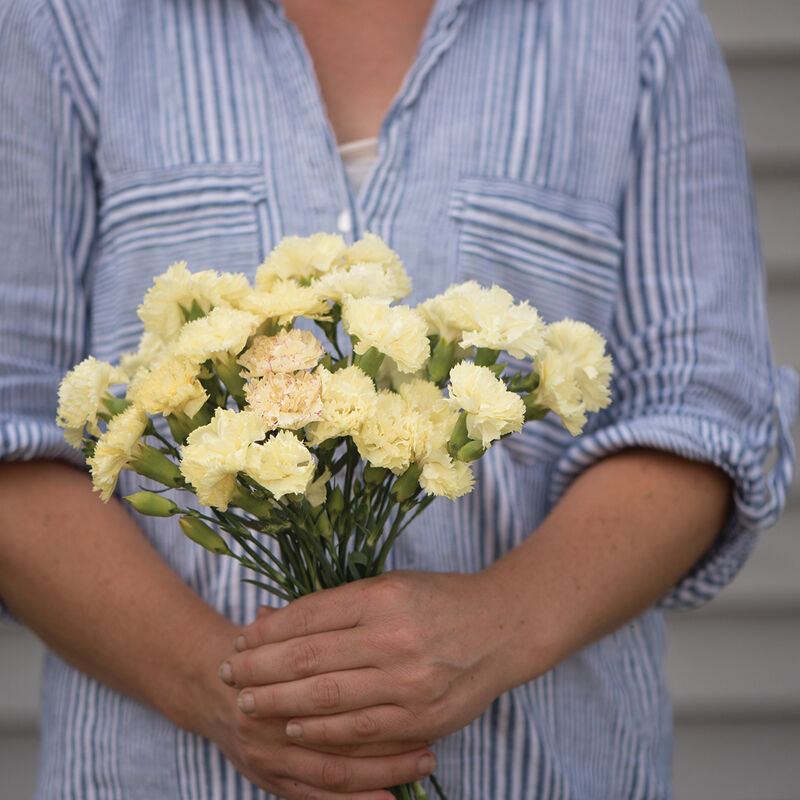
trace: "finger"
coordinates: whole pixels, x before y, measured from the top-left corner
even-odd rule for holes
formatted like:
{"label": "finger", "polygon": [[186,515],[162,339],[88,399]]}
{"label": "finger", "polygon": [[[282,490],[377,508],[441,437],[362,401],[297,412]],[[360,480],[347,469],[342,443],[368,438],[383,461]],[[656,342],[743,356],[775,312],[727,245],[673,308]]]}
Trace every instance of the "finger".
{"label": "finger", "polygon": [[338,745],[332,744],[319,745],[301,740],[296,741],[297,745],[319,752],[354,757],[369,757],[397,755],[425,748],[433,743],[419,739],[414,741],[367,742]]}
{"label": "finger", "polygon": [[323,754],[297,747],[287,748],[283,770],[286,777],[302,776],[302,780],[314,787],[336,793],[360,792],[374,790],[420,780],[434,772],[436,759],[428,749],[422,749],[394,756],[356,758],[327,754]]}
{"label": "finger", "polygon": [[[286,779],[277,781],[273,790],[280,792],[280,796],[292,800],[344,800],[345,796],[340,793],[331,792],[314,787],[302,782]],[[387,790],[356,792],[349,792],[346,796],[346,800],[394,800],[394,796]]]}
{"label": "finger", "polygon": [[273,643],[321,632],[346,629],[357,625],[361,617],[361,599],[364,589],[357,584],[368,583],[369,579],[321,591],[297,599],[274,613],[259,618],[244,629],[236,641],[235,647],[239,651],[269,643]]}
{"label": "finger", "polygon": [[375,665],[376,657],[375,649],[359,629],[349,629],[344,631],[316,634],[252,648],[231,656],[220,666],[220,678],[229,685],[240,688],[293,681],[314,675]]}
{"label": "finger", "polygon": [[324,674],[291,682],[248,687],[240,692],[238,698],[239,708],[246,714],[254,718],[301,717],[340,713],[395,701],[395,686],[388,682],[384,671],[372,668],[364,668]]}
{"label": "finger", "polygon": [[423,732],[420,728],[420,720],[410,711],[398,705],[385,704],[366,707],[340,714],[288,719],[286,726],[286,735],[293,741],[304,746],[322,749],[370,743],[417,741],[429,745],[433,743],[429,730]]}

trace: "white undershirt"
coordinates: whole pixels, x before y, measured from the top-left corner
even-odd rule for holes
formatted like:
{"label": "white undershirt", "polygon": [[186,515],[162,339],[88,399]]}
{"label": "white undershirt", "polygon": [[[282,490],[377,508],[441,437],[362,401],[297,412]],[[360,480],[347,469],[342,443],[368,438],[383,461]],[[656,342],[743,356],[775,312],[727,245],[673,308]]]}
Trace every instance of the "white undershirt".
{"label": "white undershirt", "polygon": [[347,174],[355,193],[359,192],[362,184],[378,158],[378,137],[372,137],[348,142],[339,145],[338,150]]}

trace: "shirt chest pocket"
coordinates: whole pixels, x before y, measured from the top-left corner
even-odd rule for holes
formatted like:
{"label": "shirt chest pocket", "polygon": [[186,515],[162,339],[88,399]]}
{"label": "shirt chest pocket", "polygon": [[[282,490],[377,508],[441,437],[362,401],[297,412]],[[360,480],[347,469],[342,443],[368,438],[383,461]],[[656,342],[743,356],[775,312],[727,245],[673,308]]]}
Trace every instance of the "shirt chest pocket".
{"label": "shirt chest pocket", "polygon": [[617,232],[619,225],[614,208],[604,204],[572,197],[513,180],[469,177],[460,180],[453,193],[450,214],[459,226],[458,251],[458,280],[475,280],[484,285],[497,284],[512,293],[517,300],[528,300],[548,322],[568,317],[586,322],[604,333],[608,330],[614,306],[623,247]]}
{"label": "shirt chest pocket", "polygon": [[111,177],[104,183],[99,211],[98,234],[90,292],[92,297],[92,337],[99,357],[113,359],[121,351],[134,347],[142,329],[135,311],[153,279],[175,261],[186,260],[191,271],[207,268],[243,272],[252,277],[271,243],[267,239],[267,192],[261,164],[188,165],[157,169]]}
{"label": "shirt chest pocket", "polygon": [[[459,281],[474,280],[485,286],[496,284],[506,289],[519,301],[528,300],[548,323],[567,317],[586,322],[607,336],[615,305],[623,248],[618,232],[619,224],[614,209],[610,206],[569,196],[513,180],[469,177],[460,180],[452,195],[450,215],[458,224],[457,272]],[[524,461],[559,458],[574,439],[556,416],[551,414],[540,421],[527,424],[522,433],[509,438],[503,445],[511,455]]]}

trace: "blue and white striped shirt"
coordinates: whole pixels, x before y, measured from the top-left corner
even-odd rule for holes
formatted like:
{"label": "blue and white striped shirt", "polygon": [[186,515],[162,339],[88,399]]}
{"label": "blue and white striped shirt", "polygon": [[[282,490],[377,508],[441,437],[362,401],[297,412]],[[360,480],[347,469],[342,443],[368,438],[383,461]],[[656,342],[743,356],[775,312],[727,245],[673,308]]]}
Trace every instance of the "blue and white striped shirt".
{"label": "blue and white striped shirt", "polygon": [[[380,130],[379,159],[357,195],[348,184],[303,43],[275,2],[250,0],[0,0],[0,455],[8,459],[75,458],[54,423],[57,382],[87,352],[111,361],[135,345],[141,330],[135,307],[153,278],[174,260],[251,273],[282,235],[339,230],[348,240],[374,230],[401,254],[415,282],[414,303],[463,278],[498,284],[531,301],[548,321],[566,316],[586,320],[606,334],[616,366],[613,404],[576,440],[548,419],[492,449],[480,463],[478,489],[460,502],[437,501],[395,551],[394,566],[476,572],[533,532],[572,479],[594,461],[631,445],[659,448],[720,465],[736,481],[735,511],[710,553],[663,601],[663,607],[692,607],[707,600],[733,577],[753,546],[757,529],[776,520],[791,476],[792,454],[788,431],[797,403],[796,375],[772,367],[765,320],[763,277],[741,132],[726,70],[695,0],[437,0],[414,63]],[[670,707],[662,670],[664,640],[661,610],[653,610],[532,682],[503,696],[473,724],[437,745],[440,781],[457,800],[640,800],[670,797]],[[212,744],[173,727],[156,713],[84,677],[51,653],[44,673],[43,744],[37,799],[265,798],[239,776]],[[144,519],[144,532],[186,582],[237,622],[249,621],[265,597],[241,579],[234,562],[213,557],[181,538],[170,520]],[[138,482],[123,477],[126,493]]]}

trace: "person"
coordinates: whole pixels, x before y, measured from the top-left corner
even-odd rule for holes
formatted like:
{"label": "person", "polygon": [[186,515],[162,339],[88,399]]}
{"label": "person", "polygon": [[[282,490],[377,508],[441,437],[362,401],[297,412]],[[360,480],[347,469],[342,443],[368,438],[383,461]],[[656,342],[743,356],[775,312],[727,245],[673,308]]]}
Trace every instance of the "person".
{"label": "person", "polygon": [[[38,800],[54,798],[385,798],[385,787],[435,772],[450,798],[670,798],[670,707],[663,674],[663,609],[702,605],[735,576],[761,529],[779,514],[791,475],[790,425],[797,403],[797,377],[772,365],[766,330],[763,281],[743,144],[725,66],[696,0],[415,0],[406,3],[212,0],[4,0],[0,5],[0,240],[0,468],[0,592],[7,610],[49,646],[44,670]],[[414,281],[413,303],[465,278],[502,286],[538,307],[548,321],[568,316],[588,321],[606,336],[616,367],[612,404],[576,439],[546,419],[491,449],[479,463],[476,491],[457,503],[436,502],[397,545],[388,575],[316,594],[278,610],[232,566],[184,540],[171,520],[135,517],[117,501],[102,505],[54,422],[58,381],[86,353],[113,362],[139,339],[136,305],[154,276],[175,260],[251,274],[282,235],[338,230],[350,242],[367,230],[380,234],[403,257]],[[352,186],[337,146],[357,141],[368,156],[361,188]],[[136,490],[138,477],[123,472],[120,494]]]}

